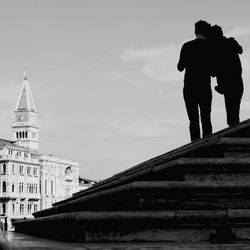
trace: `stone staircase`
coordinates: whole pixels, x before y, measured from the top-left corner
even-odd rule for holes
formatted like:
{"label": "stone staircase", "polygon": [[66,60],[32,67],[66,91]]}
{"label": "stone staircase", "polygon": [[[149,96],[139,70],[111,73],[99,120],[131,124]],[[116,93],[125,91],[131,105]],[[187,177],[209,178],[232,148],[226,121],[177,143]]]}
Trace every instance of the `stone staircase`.
{"label": "stone staircase", "polygon": [[71,198],[54,204],[52,208],[47,209],[34,213],[35,219],[13,222],[17,231],[40,236],[80,242],[102,242],[109,241],[114,242],[151,241],[184,242],[233,242],[250,240],[250,120],[247,120],[234,127],[228,128],[145,162],[111,177],[97,184],[91,188],[77,193]]}

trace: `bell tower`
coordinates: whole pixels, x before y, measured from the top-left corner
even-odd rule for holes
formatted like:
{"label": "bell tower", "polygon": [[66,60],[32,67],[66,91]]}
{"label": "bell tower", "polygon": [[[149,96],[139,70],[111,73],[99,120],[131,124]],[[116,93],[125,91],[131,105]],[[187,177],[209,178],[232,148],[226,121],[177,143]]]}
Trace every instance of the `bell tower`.
{"label": "bell tower", "polygon": [[14,112],[15,116],[14,121],[12,125],[12,139],[18,142],[19,145],[38,151],[39,146],[38,135],[39,129],[37,119],[37,112],[29,84],[27,77],[27,72],[24,72],[24,79],[18,99]]}

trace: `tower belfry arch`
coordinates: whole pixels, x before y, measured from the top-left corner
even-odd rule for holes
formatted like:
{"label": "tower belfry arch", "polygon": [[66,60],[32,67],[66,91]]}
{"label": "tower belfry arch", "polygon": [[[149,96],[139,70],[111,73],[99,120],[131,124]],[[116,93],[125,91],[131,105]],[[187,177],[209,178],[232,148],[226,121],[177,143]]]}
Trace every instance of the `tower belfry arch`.
{"label": "tower belfry arch", "polygon": [[36,151],[38,150],[39,146],[38,136],[39,128],[37,120],[37,111],[33,97],[28,80],[28,76],[26,70],[24,73],[24,80],[21,88],[16,106],[14,112],[15,115],[13,124],[12,125],[12,139],[18,141],[20,145],[32,149]]}

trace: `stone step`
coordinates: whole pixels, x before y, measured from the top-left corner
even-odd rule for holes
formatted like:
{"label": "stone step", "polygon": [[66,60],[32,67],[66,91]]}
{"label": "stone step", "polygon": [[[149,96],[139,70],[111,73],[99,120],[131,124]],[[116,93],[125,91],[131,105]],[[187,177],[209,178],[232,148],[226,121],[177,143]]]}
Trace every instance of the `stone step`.
{"label": "stone step", "polygon": [[[250,178],[250,158],[180,158],[180,159],[165,163],[151,168],[149,172],[140,178],[141,180],[168,181],[211,181],[226,181],[235,182],[239,181],[247,183]],[[100,190],[94,190],[97,192],[89,193],[84,193],[79,197],[74,197],[74,199],[64,201],[47,210],[48,209],[34,213],[35,217],[47,216],[49,214],[61,213],[63,211],[69,212],[70,210],[77,211],[87,208],[81,208],[80,203],[85,200],[89,202],[83,206],[96,210],[103,207],[103,205],[99,205],[106,202],[101,197],[115,194],[112,192],[119,193],[123,192],[124,197],[129,197],[128,204],[129,206],[135,209],[139,207],[138,198],[131,195],[129,190],[126,189],[131,186],[133,187],[133,183],[126,185],[122,185],[108,189]],[[88,201],[92,196],[95,199],[99,199],[99,204],[92,204]],[[127,205],[123,203],[118,203],[109,202],[116,205],[117,209]],[[247,202],[245,206],[249,206]],[[164,206],[167,205],[165,201]],[[109,207],[105,208],[109,210]],[[190,205],[193,206],[194,203]]]}
{"label": "stone step", "polygon": [[219,210],[195,210],[187,211],[183,210],[167,211],[119,211],[95,212],[91,211],[68,213],[50,216],[42,218],[23,221],[16,221],[14,224],[18,232],[26,233],[39,236],[71,241],[88,242],[94,242],[117,241],[123,242],[128,241],[177,241],[182,242],[222,240],[233,241],[244,236],[246,240],[250,238],[249,234],[250,224],[250,209],[221,209]]}
{"label": "stone step", "polygon": [[[191,179],[200,176],[207,176],[207,180],[213,180],[222,181],[225,177],[224,181],[229,180],[229,177],[232,177],[231,181],[239,181],[239,178],[243,178],[243,181],[247,181],[250,176],[250,157],[242,158],[233,157],[221,158],[207,158],[182,158],[169,162],[156,166],[152,167],[150,174],[144,177],[144,181],[148,178],[153,181],[162,181],[166,180],[170,181],[174,180],[185,181],[200,180],[198,179]],[[143,180],[143,176],[141,179]]]}
{"label": "stone step", "polygon": [[224,152],[224,157],[250,157],[250,138],[221,138],[218,143],[218,145],[222,147],[222,149]]}
{"label": "stone step", "polygon": [[223,145],[236,146],[243,146],[250,147],[250,137],[246,138],[236,137],[221,137],[218,143],[219,144]]}
{"label": "stone step", "polygon": [[222,137],[215,143],[211,145],[212,144],[204,145],[204,147],[198,148],[194,151],[192,151],[186,154],[185,157],[194,158],[196,157],[201,158],[201,157],[212,158],[234,157],[250,157],[250,138],[227,137]]}
{"label": "stone step", "polygon": [[244,182],[238,182],[234,183],[230,181],[226,182],[214,182],[208,181],[184,182],[180,181],[174,182],[136,182],[108,190],[101,191],[97,193],[88,195],[73,201],[69,201],[51,208],[34,213],[35,218],[56,214],[75,211],[91,210],[96,211],[100,210],[104,211],[113,210],[149,210],[172,209],[205,209],[230,208],[250,208],[250,181]]}

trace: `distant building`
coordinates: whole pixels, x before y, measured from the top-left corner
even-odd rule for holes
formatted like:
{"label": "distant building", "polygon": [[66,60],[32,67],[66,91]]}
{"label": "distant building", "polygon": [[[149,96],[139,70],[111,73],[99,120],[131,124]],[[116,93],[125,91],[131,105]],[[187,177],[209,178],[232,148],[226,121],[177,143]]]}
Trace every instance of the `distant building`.
{"label": "distant building", "polygon": [[15,116],[12,126],[12,137],[13,141],[0,139],[0,230],[4,228],[11,229],[11,220],[16,219],[32,217],[32,213],[39,210],[51,207],[54,202],[70,197],[74,193],[79,191],[79,163],[63,159],[50,155],[46,155],[39,153],[39,130],[37,112],[33,98],[27,78],[27,74],[25,73],[23,83],[14,112]]}
{"label": "distant building", "polygon": [[71,197],[73,193],[77,192],[79,189],[79,185],[78,181],[79,175],[79,166],[78,162],[75,162],[58,158],[51,155],[40,155],[39,162],[40,162],[41,178],[41,209],[43,209],[51,207],[53,203],[67,198]]}
{"label": "distant building", "polygon": [[27,217],[32,217],[32,213],[40,210],[40,198],[41,200],[40,191],[40,165],[38,156],[29,149],[17,145],[11,141],[0,139],[0,213],[1,215],[0,224],[11,229],[11,219],[15,219]]}
{"label": "distant building", "polygon": [[18,143],[19,145],[30,149],[34,151],[34,152],[38,152],[39,147],[39,143],[38,136],[39,130],[37,118],[37,112],[33,98],[27,78],[26,72],[24,76],[24,81],[20,92],[16,107],[14,111],[15,115],[14,121],[12,127],[12,139]]}

